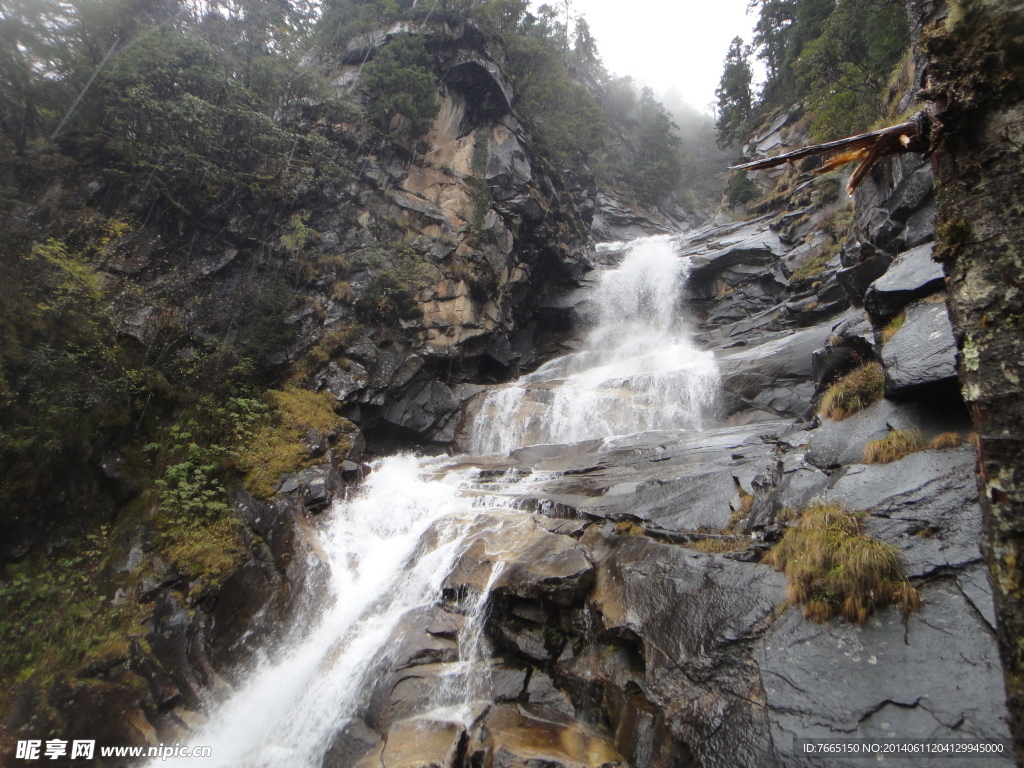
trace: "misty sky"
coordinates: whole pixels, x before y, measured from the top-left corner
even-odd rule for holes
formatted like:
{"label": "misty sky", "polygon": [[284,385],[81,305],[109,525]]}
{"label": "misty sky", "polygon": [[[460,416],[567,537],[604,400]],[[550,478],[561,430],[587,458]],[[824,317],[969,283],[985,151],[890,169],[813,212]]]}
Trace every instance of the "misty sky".
{"label": "misty sky", "polygon": [[721,75],[723,61],[732,38],[738,35],[750,44],[757,13],[746,15],[748,0],[573,0],[573,11],[586,17],[607,69],[619,75],[630,75],[664,95],[671,88],[678,89],[685,101],[702,111],[712,99]]}

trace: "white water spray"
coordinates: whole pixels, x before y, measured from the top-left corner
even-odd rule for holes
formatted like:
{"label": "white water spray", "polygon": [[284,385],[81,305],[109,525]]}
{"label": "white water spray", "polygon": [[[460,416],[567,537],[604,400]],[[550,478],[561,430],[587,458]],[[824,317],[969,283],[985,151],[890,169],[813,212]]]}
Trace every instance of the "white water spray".
{"label": "white water spray", "polygon": [[514,383],[487,394],[472,423],[471,454],[504,453],[530,444],[562,444],[645,431],[671,429],[699,429],[717,394],[720,376],[712,353],[697,349],[680,321],[678,306],[689,263],[677,255],[673,238],[662,236],[634,241],[619,267],[604,272],[595,291],[592,325],[583,350],[552,361]]}
{"label": "white water spray", "polygon": [[[475,701],[488,698],[490,668],[484,627],[490,589],[502,575],[505,558],[514,558],[527,537],[517,534],[517,527],[536,525],[519,507],[525,491],[550,479],[551,475],[510,470],[496,479],[474,468],[445,469],[443,460],[399,456],[381,460],[354,498],[335,504],[322,535],[323,558],[330,571],[327,593],[299,621],[307,631],[295,633],[274,658],[262,660],[224,703],[211,706],[208,722],[189,739],[192,745],[212,746],[213,757],[203,762],[210,768],[319,768],[334,735],[358,712],[372,677],[390,659],[404,615],[439,602],[443,581],[469,547],[482,545],[490,569],[481,593],[472,597],[459,638],[459,657],[438,680],[432,699],[434,710],[420,717],[459,721],[469,718]],[[593,325],[583,350],[551,362],[517,382],[490,393],[475,419],[473,453],[504,451],[535,443],[565,443],[659,429],[698,428],[718,388],[717,370],[712,355],[696,349],[678,320],[677,307],[686,269],[670,238],[637,240],[618,269],[606,270],[595,292]],[[175,759],[151,765],[184,766],[189,760]]]}

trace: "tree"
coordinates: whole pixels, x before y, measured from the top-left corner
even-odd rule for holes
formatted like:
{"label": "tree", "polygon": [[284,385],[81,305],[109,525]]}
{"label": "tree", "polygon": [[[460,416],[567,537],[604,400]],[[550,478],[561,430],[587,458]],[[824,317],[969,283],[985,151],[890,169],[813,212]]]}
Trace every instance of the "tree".
{"label": "tree", "polygon": [[1024,13],[1020,4],[964,0],[959,17],[931,18],[933,7],[915,3],[912,21],[924,32],[919,40],[931,84],[924,94],[929,101],[931,150],[936,163],[937,215],[937,256],[946,266],[948,303],[958,345],[961,386],[977,432],[979,498],[983,511],[983,551],[991,576],[997,615],[997,637],[1004,666],[1010,722],[1019,765],[1024,765],[1024,390],[1024,290],[1020,278],[1024,255],[1024,152]]}
{"label": "tree", "polygon": [[419,136],[426,132],[439,110],[437,95],[437,79],[433,71],[433,58],[427,51],[422,36],[403,34],[394,37],[379,50],[375,58],[365,67],[362,78],[362,85],[368,95],[371,116],[383,130],[390,131],[393,118],[400,115],[409,121],[409,133],[413,136]]}
{"label": "tree", "polygon": [[791,68],[808,96],[808,105],[819,113],[811,127],[810,136],[814,139],[832,139],[851,134],[866,128],[883,113],[882,98],[893,70],[909,43],[909,33],[905,14],[900,3],[889,0],[840,0],[823,24],[820,35],[806,44]]}
{"label": "tree", "polygon": [[716,91],[719,118],[717,125],[719,146],[724,149],[745,137],[752,110],[752,70],[748,60],[750,52],[741,37],[735,37],[731,43],[725,61],[724,68],[719,87]]}

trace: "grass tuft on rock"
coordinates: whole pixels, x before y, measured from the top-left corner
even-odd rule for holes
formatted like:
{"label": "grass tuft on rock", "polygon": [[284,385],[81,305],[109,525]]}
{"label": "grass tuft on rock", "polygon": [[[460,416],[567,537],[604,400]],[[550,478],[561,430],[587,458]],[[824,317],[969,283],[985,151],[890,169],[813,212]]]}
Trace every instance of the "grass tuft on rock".
{"label": "grass tuft on rock", "polygon": [[819,414],[837,421],[842,420],[866,408],[884,397],[884,370],[878,362],[871,362],[863,365],[841,378],[828,387],[819,405]]}
{"label": "grass tuft on rock", "polygon": [[898,430],[891,430],[887,436],[881,439],[867,443],[864,448],[862,460],[864,464],[886,464],[900,460],[906,456],[924,449],[929,446],[926,439],[918,430]]}
{"label": "grass tuft on rock", "polygon": [[938,435],[932,439],[929,445],[930,449],[941,450],[951,448],[958,447],[964,443],[964,438],[960,433],[954,432],[946,432]]}
{"label": "grass tuft on rock", "polygon": [[880,340],[883,345],[887,343],[905,323],[906,319],[906,312],[901,312],[888,323],[880,332]]}
{"label": "grass tuft on rock", "polygon": [[841,615],[848,621],[863,625],[873,612],[890,605],[898,605],[905,616],[919,607],[920,598],[916,589],[910,585],[903,571],[899,552],[893,546],[862,534],[858,517],[836,504],[815,504],[805,509],[795,526],[789,528],[777,545],[765,556],[764,561],[786,574],[788,581],[788,598],[791,605],[802,606],[805,618],[818,622],[824,622]]}

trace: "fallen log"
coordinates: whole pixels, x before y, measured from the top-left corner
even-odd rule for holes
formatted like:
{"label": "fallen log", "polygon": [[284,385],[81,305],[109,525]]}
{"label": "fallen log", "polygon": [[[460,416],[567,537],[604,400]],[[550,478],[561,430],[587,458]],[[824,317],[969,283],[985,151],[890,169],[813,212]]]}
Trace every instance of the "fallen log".
{"label": "fallen log", "polygon": [[761,170],[775,167],[807,157],[823,154],[833,155],[814,173],[822,174],[840,167],[848,163],[860,160],[860,164],[851,176],[848,185],[848,193],[852,193],[859,185],[875,162],[882,157],[923,149],[917,138],[926,134],[919,125],[923,119],[920,113],[910,121],[878,130],[821,144],[808,146],[782,155],[732,166],[730,170]]}

